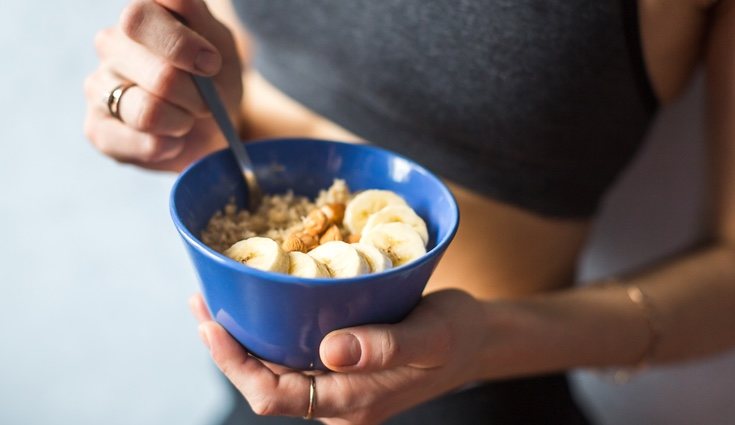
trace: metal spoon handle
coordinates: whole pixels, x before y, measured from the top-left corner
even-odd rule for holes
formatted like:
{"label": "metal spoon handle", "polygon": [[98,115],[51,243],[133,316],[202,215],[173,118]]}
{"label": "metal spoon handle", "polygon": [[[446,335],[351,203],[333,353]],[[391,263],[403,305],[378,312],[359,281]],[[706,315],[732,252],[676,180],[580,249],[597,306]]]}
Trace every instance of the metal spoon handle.
{"label": "metal spoon handle", "polygon": [[226,109],[220,98],[215,86],[211,78],[196,75],[192,75],[193,80],[228,143],[229,147],[233,154],[247,184],[249,193],[249,209],[254,212],[259,205],[262,195],[254,171],[253,165],[239,138],[238,134],[230,119]]}

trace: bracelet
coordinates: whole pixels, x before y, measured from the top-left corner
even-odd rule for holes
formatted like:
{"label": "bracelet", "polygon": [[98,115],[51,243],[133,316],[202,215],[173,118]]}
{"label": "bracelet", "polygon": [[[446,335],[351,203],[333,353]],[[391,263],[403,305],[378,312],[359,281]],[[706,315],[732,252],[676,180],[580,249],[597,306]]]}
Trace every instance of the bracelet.
{"label": "bracelet", "polygon": [[634,367],[630,368],[617,370],[614,374],[614,378],[615,382],[622,383],[628,382],[632,376],[646,369],[650,364],[654,357],[660,341],[662,333],[658,314],[654,305],[650,297],[636,284],[630,284],[626,286],[626,293],[631,302],[637,306],[642,312],[647,324],[649,336],[645,349]]}
{"label": "bracelet", "polygon": [[660,324],[656,310],[651,299],[639,286],[632,284],[627,287],[626,290],[629,299],[643,311],[648,326],[649,334],[649,340],[647,346],[638,363],[641,366],[647,366],[654,357],[656,349],[661,338],[661,331]]}

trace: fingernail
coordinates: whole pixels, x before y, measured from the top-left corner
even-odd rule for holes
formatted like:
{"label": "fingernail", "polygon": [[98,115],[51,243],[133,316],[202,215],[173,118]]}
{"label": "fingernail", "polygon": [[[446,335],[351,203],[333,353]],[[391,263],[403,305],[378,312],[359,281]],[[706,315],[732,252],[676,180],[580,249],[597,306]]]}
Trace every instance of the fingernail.
{"label": "fingernail", "polygon": [[333,335],[328,339],[326,347],[326,360],[328,364],[341,367],[352,366],[359,362],[361,355],[361,347],[359,341],[354,335],[347,333]]}
{"label": "fingernail", "polygon": [[207,348],[207,349],[211,351],[211,346],[209,340],[209,336],[203,324],[198,327],[199,335],[202,341]]}
{"label": "fingernail", "polygon": [[209,50],[201,50],[198,54],[195,60],[195,68],[199,71],[206,74],[213,74],[217,72],[219,68],[220,64],[219,55]]}

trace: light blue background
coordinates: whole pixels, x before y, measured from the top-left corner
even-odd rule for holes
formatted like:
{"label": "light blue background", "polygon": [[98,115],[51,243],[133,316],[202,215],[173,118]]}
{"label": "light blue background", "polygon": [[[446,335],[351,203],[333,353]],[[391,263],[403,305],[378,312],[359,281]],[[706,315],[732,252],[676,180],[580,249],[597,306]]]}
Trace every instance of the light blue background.
{"label": "light blue background", "polygon": [[97,153],[84,138],[82,129],[85,107],[82,90],[83,78],[97,66],[92,40],[96,30],[114,23],[125,1],[70,0],[49,2],[3,1],[0,10],[0,146],[0,309],[0,424],[200,424],[214,422],[225,411],[227,400],[224,386],[199,339],[187,306],[188,296],[197,290],[195,276],[168,215],[168,195],[173,176],[150,173],[119,165]]}

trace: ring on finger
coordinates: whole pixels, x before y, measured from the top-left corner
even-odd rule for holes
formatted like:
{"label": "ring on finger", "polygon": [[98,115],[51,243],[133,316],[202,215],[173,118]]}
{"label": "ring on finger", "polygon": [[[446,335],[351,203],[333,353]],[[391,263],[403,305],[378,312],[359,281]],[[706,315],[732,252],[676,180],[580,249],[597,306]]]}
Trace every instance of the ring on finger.
{"label": "ring on finger", "polygon": [[303,417],[303,419],[309,420],[314,417],[314,413],[316,406],[316,380],[314,375],[309,376],[310,381],[309,392],[309,402],[308,407],[306,413]]}
{"label": "ring on finger", "polygon": [[129,82],[125,82],[118,85],[114,88],[108,93],[106,93],[106,101],[107,109],[110,115],[111,116],[122,122],[122,119],[120,115],[120,102],[123,95],[128,89],[136,85],[135,83]]}

